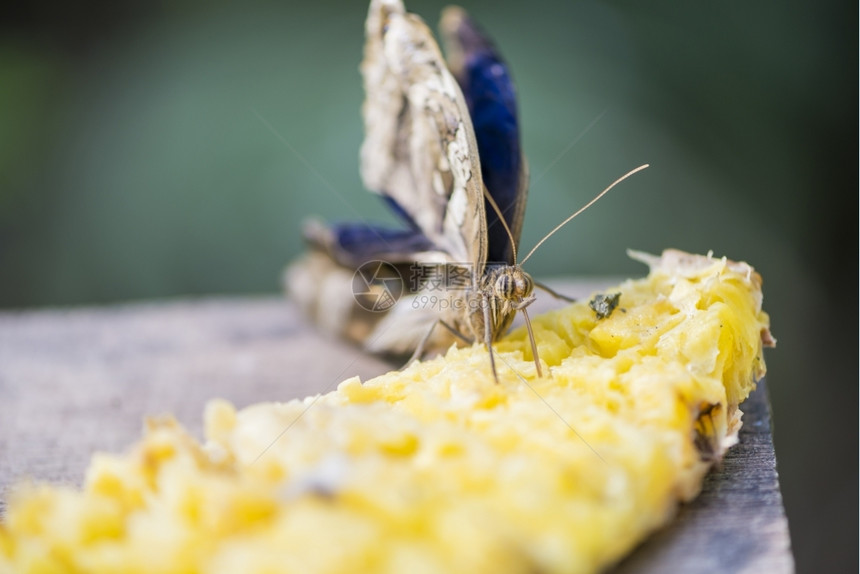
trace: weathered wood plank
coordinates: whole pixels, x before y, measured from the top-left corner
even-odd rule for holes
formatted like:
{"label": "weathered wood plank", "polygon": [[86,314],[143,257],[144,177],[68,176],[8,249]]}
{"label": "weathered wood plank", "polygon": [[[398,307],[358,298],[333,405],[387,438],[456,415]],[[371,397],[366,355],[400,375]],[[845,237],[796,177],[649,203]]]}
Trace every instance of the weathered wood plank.
{"label": "weathered wood plank", "polygon": [[676,518],[670,525],[654,535],[617,567],[616,574],[681,572],[783,573],[793,571],[793,559],[791,554],[788,530],[777,475],[766,386],[762,383],[742,406],[744,424],[739,434],[739,443],[730,449],[721,464],[706,476],[702,492],[695,500],[681,508]]}
{"label": "weathered wood plank", "polygon": [[[325,339],[306,325],[291,304],[277,297],[161,302],[78,309],[0,312],[0,512],[9,485],[27,478],[58,483],[79,484],[93,451],[121,451],[139,438],[143,416],[172,412],[185,426],[200,437],[202,408],[212,397],[224,397],[240,407],[257,402],[283,400],[330,391],[343,379],[356,374],[365,379],[391,369],[392,365],[341,342]],[[676,520],[642,546],[615,569],[619,572],[790,572],[793,568],[788,532],[775,466],[766,389],[762,386],[741,408],[746,412],[739,444],[731,450],[720,468],[708,475],[701,496],[681,509]],[[582,296],[608,282],[565,282],[553,285],[571,295]],[[553,305],[544,298],[542,308]]]}

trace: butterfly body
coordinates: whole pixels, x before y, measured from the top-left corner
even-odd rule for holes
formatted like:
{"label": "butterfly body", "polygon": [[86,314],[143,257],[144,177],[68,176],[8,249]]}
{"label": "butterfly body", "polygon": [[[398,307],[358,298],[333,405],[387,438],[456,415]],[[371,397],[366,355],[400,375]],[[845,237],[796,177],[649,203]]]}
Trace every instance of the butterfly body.
{"label": "butterfly body", "polygon": [[[317,320],[322,324],[342,325],[342,333],[361,333],[361,342],[369,351],[398,354],[440,351],[458,341],[479,341],[490,345],[508,330],[516,314],[533,301],[533,279],[516,264],[516,251],[524,215],[527,190],[527,166],[521,150],[515,92],[508,70],[492,44],[460,8],[447,8],[440,23],[448,57],[447,63],[427,26],[417,16],[407,13],[399,0],[372,0],[365,27],[366,41],[361,69],[366,95],[363,107],[365,138],[360,152],[362,178],[367,189],[382,196],[406,224],[406,229],[395,230],[359,223],[313,226],[305,232],[311,246],[316,274],[325,269],[345,280],[347,273],[371,260],[382,260],[395,267],[405,278],[406,291],[393,307],[371,316],[347,308],[344,320]],[[296,291],[314,284],[314,280],[300,277],[310,266],[300,263],[291,268],[287,286],[300,300],[313,298]],[[326,314],[325,302],[314,301],[316,313]],[[355,329],[354,321],[365,322],[365,328]]]}

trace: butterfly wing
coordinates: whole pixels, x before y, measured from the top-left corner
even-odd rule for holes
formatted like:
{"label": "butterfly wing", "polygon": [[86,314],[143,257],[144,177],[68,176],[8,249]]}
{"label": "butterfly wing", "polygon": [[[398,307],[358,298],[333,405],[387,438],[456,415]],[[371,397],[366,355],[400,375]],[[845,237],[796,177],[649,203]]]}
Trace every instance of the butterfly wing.
{"label": "butterfly wing", "polygon": [[443,13],[440,30],[448,61],[449,68],[461,87],[467,102],[479,149],[481,170],[484,184],[504,216],[513,236],[513,246],[504,228],[498,221],[498,214],[488,203],[485,208],[488,240],[488,261],[510,265],[515,264],[515,251],[520,237],[525,211],[527,192],[527,168],[521,147],[515,88],[507,66],[492,42],[460,7],[448,7]]}
{"label": "butterfly wing", "polygon": [[326,225],[316,220],[310,220],[304,226],[304,236],[311,245],[329,254],[339,265],[353,270],[372,260],[380,260],[395,265],[405,265],[434,262],[446,262],[447,255],[436,250],[434,245],[419,230],[395,228],[357,222],[349,222]]}
{"label": "butterfly wing", "polygon": [[[493,194],[502,207],[518,240],[525,200],[525,166],[521,155],[513,88],[506,70],[489,42],[464,18],[452,29],[465,56],[458,76],[467,92],[466,97],[447,66],[428,28],[419,17],[406,13],[400,0],[372,0],[367,20],[364,58],[361,67],[366,94],[363,110],[366,136],[361,149],[361,174],[367,188],[380,194],[410,227],[406,230],[392,230],[364,224],[345,224],[311,227],[305,234],[319,250],[292,268],[293,283],[313,292],[313,286],[331,283],[347,296],[347,270],[373,258],[404,265],[412,262],[445,273],[445,284],[440,287],[428,280],[417,287],[409,281],[405,296],[385,313],[356,315],[356,309],[341,309],[345,321],[329,320],[333,328],[362,343],[371,351],[395,353],[412,352],[439,318],[468,334],[471,326],[464,293],[475,293],[487,260],[488,232],[493,234],[493,261],[514,262],[513,246],[494,211],[491,216],[492,225],[488,229],[481,158],[469,108],[480,118],[480,136],[487,150],[483,167],[492,178]],[[445,348],[452,343],[451,333],[441,327],[424,343],[427,350]],[[465,270],[469,283],[452,288],[449,278],[457,274],[461,279]],[[318,317],[333,315],[313,298]],[[321,281],[324,276],[341,277],[335,281]],[[470,333],[480,338],[484,333]]]}
{"label": "butterfly wing", "polygon": [[455,79],[451,74],[429,29],[419,17],[406,13],[400,0],[372,0],[367,18],[365,52],[361,66],[366,96],[363,108],[365,138],[361,150],[361,175],[367,188],[390,198],[438,250],[448,254],[450,262],[470,266],[476,274],[482,272],[487,254],[486,222],[483,195],[483,183],[477,144],[466,101]]}
{"label": "butterfly wing", "polygon": [[[366,25],[367,38],[362,68],[367,96],[364,105],[366,137],[361,152],[363,178],[369,188],[381,194],[412,230],[392,230],[357,224],[333,225],[328,243],[338,248],[339,260],[346,265],[359,265],[370,256],[387,260],[409,251],[440,250],[449,254],[454,262],[472,263],[481,272],[483,244],[486,240],[487,260],[497,263],[515,264],[514,252],[520,236],[527,194],[527,170],[521,147],[515,89],[507,67],[492,42],[460,7],[448,7],[443,13],[440,29],[448,58],[447,67],[427,27],[414,15],[406,14],[400,1],[372,1]],[[477,193],[482,182],[506,218],[514,243],[498,220],[498,215]],[[458,161],[469,170],[461,187],[451,168]],[[479,223],[483,215],[486,233]],[[452,75],[461,89],[451,84]]]}

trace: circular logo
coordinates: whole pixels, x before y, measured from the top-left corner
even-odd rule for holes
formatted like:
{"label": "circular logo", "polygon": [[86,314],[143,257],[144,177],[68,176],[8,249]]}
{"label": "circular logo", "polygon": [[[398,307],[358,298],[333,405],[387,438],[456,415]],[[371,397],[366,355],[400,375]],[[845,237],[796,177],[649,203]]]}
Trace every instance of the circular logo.
{"label": "circular logo", "polygon": [[389,310],[400,298],[404,289],[404,284],[401,276],[397,269],[386,261],[374,260],[362,264],[354,273],[352,285],[353,296],[358,305],[369,312],[383,312]]}

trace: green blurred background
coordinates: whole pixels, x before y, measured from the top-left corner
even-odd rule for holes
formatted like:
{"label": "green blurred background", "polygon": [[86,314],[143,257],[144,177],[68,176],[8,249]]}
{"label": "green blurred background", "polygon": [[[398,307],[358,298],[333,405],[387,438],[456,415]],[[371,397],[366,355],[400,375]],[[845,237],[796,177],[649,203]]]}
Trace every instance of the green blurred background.
{"label": "green blurred background", "polygon": [[[531,165],[532,185],[522,244],[525,249],[623,172],[647,161],[653,167],[620,186],[538,252],[527,267],[534,275],[642,275],[645,269],[625,258],[626,247],[658,252],[667,247],[724,255],[752,263],[765,277],[765,303],[780,345],[767,353],[780,473],[799,571],[857,571],[857,391],[854,318],[857,314],[852,245],[855,221],[846,205],[857,182],[856,144],[856,4],[841,2],[556,2],[504,3],[476,0],[465,6],[494,37],[511,65],[519,90],[525,148]],[[0,308],[61,306],[196,295],[276,293],[282,266],[301,251],[300,223],[310,213],[331,219],[392,219],[376,198],[363,191],[358,172],[362,94],[359,70],[366,3],[358,1],[207,3],[184,0],[160,3],[88,0],[74,5],[47,0],[5,8],[0,31]],[[443,2],[417,1],[407,5],[435,26]]]}

